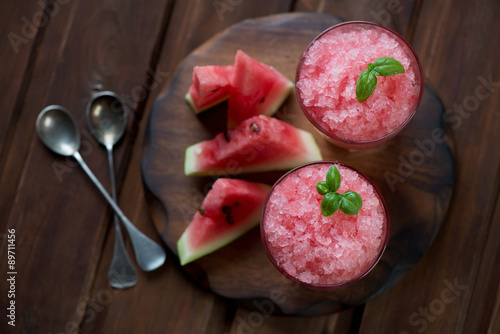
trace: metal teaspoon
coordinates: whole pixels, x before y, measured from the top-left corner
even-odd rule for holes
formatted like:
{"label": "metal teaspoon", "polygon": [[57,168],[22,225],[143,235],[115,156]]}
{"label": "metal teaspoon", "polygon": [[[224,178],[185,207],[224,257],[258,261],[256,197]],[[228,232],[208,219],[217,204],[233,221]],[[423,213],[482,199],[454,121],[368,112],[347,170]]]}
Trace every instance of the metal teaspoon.
{"label": "metal teaspoon", "polygon": [[66,109],[57,105],[51,105],[42,110],[36,120],[36,126],[37,132],[40,138],[45,145],[54,152],[64,156],[72,156],[80,165],[102,194],[122,221],[129,232],[136,255],[139,266],[145,271],[151,271],[161,266],[164,262],[166,258],[165,251],[156,243],[143,234],[131,223],[95,176],[88,167],[79,153],[78,150],[80,146],[80,135],[77,129],[76,122]]}
{"label": "metal teaspoon", "polygon": [[[113,200],[117,203],[115,175],[113,157],[113,147],[121,138],[125,131],[127,122],[126,111],[118,96],[114,92],[106,92],[97,93],[89,102],[87,109],[87,119],[91,132],[98,142],[105,146],[107,152],[111,185],[111,192]],[[113,257],[108,272],[108,280],[111,286],[118,289],[123,289],[131,287],[135,285],[137,281],[137,274],[133,264],[128,255],[125,247],[118,217],[115,213],[114,217],[115,235]]]}

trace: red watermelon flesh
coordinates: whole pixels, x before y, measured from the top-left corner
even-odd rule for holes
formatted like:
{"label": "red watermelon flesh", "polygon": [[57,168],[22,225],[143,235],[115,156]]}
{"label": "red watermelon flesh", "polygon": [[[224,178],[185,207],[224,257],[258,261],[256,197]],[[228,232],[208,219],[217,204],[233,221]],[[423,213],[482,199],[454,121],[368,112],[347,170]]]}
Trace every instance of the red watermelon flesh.
{"label": "red watermelon flesh", "polygon": [[233,65],[223,66],[214,65],[212,66],[195,66],[193,69],[193,82],[189,89],[189,90],[185,97],[187,101],[196,113],[199,113],[225,100],[229,97],[229,93],[234,69]]}
{"label": "red watermelon flesh", "polygon": [[185,175],[209,175],[220,174],[233,175],[242,173],[277,170],[286,170],[308,162],[322,160],[320,151],[312,135],[308,132],[297,128],[278,119],[263,115],[259,115],[246,120],[238,126],[223,133],[218,134],[214,139],[200,142],[187,148],[185,159]]}
{"label": "red watermelon flesh", "polygon": [[294,84],[275,69],[265,64],[259,62],[247,55],[243,51],[238,50],[235,57],[234,68],[234,74],[228,102],[228,119],[227,124],[229,129],[236,126],[245,120],[251,117],[262,114],[270,116],[276,112],[287,97],[292,89]]}
{"label": "red watermelon flesh", "polygon": [[177,245],[180,262],[184,265],[216,250],[230,243],[254,227],[259,223],[262,208],[270,188],[268,185],[235,179],[220,178],[215,182],[205,198],[201,207],[178,241]]}

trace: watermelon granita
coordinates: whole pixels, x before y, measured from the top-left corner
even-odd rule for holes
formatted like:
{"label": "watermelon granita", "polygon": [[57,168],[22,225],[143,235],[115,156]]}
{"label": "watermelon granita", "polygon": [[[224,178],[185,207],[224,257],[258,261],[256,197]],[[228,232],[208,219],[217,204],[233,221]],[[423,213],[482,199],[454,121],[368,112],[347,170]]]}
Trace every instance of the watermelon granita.
{"label": "watermelon granita", "polygon": [[[379,260],[387,244],[389,232],[389,218],[385,203],[377,188],[366,176],[347,166],[337,163],[322,161],[304,165],[285,174],[272,188],[262,213],[261,224],[261,235],[267,253],[271,261],[279,271],[294,281],[309,287],[324,289],[340,287],[358,280],[369,272]],[[316,184],[324,179],[328,170],[333,164],[337,167],[341,177],[339,192],[355,191],[362,197],[362,207],[356,215],[347,215],[339,210],[326,218],[320,209],[322,197],[316,190]]]}
{"label": "watermelon granita", "polygon": [[[385,27],[370,22],[346,22],[329,28],[314,39],[304,52],[299,61],[296,76],[296,91],[302,110],[315,127],[333,143],[343,147],[356,149],[378,145],[393,137],[410,121],[417,109],[423,94],[423,76],[421,66],[417,56],[411,46],[397,33]],[[361,72],[367,69],[367,64],[383,57],[390,57],[399,61],[404,66],[404,73],[385,77],[379,76],[374,92],[367,100],[361,103],[356,99],[356,83]]]}

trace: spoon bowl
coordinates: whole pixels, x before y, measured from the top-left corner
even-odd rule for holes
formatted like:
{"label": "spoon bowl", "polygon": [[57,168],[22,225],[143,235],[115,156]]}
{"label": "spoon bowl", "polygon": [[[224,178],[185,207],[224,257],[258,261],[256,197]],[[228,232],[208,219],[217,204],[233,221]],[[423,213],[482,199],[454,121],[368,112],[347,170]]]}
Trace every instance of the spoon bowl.
{"label": "spoon bowl", "polygon": [[102,144],[107,147],[116,144],[124,134],[127,123],[127,116],[126,111],[117,94],[108,91],[97,93],[88,104],[87,113],[87,117],[90,129],[95,138]]}
{"label": "spoon bowl", "polygon": [[64,156],[71,156],[78,151],[80,144],[80,137],[75,120],[71,115],[64,107],[57,105],[50,105],[42,110],[36,120],[36,126],[37,132],[40,138],[44,143],[48,147],[54,152]]}
{"label": "spoon bowl", "polygon": [[[112,198],[116,201],[117,199],[115,175],[113,157],[113,146],[120,140],[124,133],[126,128],[126,111],[118,96],[115,93],[108,91],[97,93],[89,102],[87,109],[87,116],[88,124],[92,134],[100,143],[106,147],[108,158],[112,194]],[[134,286],[137,281],[137,274],[133,264],[127,254],[117,214],[114,217],[115,235],[113,255],[108,272],[108,279],[112,287],[120,289],[124,289]]]}
{"label": "spoon bowl", "polygon": [[[159,267],[165,262],[166,256],[165,252],[162,247],[138,230],[126,216],[89,168],[78,151],[80,144],[80,135],[76,123],[74,119],[65,108],[57,105],[53,105],[47,107],[41,111],[36,121],[36,126],[37,132],[40,138],[45,145],[54,152],[64,156],[72,156],[79,164],[111,206],[123,223],[129,233],[139,266],[145,271],[150,271]],[[120,273],[119,279],[122,279],[126,273]]]}

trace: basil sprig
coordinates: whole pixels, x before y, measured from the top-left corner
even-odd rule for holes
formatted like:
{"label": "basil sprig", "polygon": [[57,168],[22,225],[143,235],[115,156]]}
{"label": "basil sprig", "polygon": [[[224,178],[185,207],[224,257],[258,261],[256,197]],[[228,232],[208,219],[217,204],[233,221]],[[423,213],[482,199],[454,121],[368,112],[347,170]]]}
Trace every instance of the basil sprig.
{"label": "basil sprig", "polygon": [[367,66],[368,69],[361,72],[357,81],[356,86],[356,94],[357,100],[361,103],[367,100],[372,94],[376,87],[377,83],[377,76],[390,76],[401,73],[405,72],[403,65],[397,60],[389,57],[388,57],[383,57],[374,61],[374,63],[368,63]]}
{"label": "basil sprig", "polygon": [[358,213],[362,206],[362,200],[360,195],[354,191],[347,191],[342,194],[337,193],[337,191],[340,187],[341,183],[341,177],[337,167],[332,165],[328,170],[326,176],[326,181],[321,181],[316,184],[316,189],[319,194],[324,196],[321,203],[321,211],[324,217],[333,215],[339,208],[345,215],[354,215]]}

